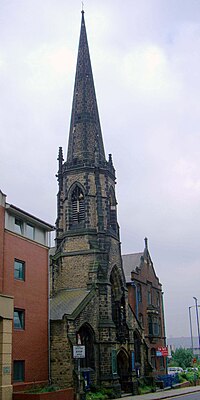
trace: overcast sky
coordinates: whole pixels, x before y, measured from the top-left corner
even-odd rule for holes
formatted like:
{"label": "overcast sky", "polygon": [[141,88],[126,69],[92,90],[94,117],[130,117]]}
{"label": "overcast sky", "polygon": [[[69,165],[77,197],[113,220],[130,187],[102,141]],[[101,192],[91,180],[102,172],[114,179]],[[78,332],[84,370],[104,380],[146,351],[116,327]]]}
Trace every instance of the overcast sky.
{"label": "overcast sky", "polygon": [[[200,259],[200,118],[200,0],[85,0],[84,4],[86,25],[106,155],[112,153],[117,176],[118,216],[120,227],[123,254],[142,251],[144,247],[144,237],[148,236],[149,248],[156,272],[163,285],[167,336],[189,336],[188,306],[194,305],[193,295],[200,299],[199,279]],[[72,97],[81,18],[81,0],[0,0],[0,7],[0,188],[7,196],[7,201],[53,224],[56,218],[56,202],[57,184],[56,180],[58,147],[62,146],[66,157]],[[194,321],[194,335],[197,327]]]}

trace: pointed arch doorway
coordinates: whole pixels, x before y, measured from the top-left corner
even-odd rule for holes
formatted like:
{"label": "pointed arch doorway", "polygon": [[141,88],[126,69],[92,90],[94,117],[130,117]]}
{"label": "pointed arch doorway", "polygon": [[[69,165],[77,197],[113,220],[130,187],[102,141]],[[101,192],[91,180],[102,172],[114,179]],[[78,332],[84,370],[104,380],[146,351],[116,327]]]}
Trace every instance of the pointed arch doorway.
{"label": "pointed arch doorway", "polygon": [[82,325],[78,332],[79,337],[80,336],[82,346],[83,345],[85,345],[85,358],[83,359],[81,359],[81,367],[84,368],[90,368],[94,370],[95,368],[95,352],[94,347],[95,337],[94,332],[90,325],[87,323],[86,323]]}
{"label": "pointed arch doorway", "polygon": [[85,346],[85,358],[81,358],[80,361],[80,369],[84,382],[85,389],[87,390],[90,388],[91,384],[95,382],[95,335],[93,330],[89,323],[84,323],[80,328],[78,332],[77,333],[77,337],[79,336],[81,344]]}
{"label": "pointed arch doorway", "polygon": [[129,392],[129,386],[128,382],[130,381],[130,362],[129,357],[127,353],[124,349],[122,349],[118,352],[117,357],[117,369],[121,386],[121,390],[124,392]]}

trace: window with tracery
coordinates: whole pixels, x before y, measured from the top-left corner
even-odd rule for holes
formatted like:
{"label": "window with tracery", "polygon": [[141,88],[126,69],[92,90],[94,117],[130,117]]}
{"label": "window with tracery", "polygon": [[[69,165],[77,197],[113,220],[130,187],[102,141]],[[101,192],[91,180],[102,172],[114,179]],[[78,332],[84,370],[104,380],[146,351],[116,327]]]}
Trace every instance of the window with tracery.
{"label": "window with tracery", "polygon": [[152,348],[151,351],[151,363],[153,367],[153,369],[156,369],[156,352],[155,348]]}
{"label": "window with tracery", "polygon": [[109,225],[112,230],[116,232],[117,230],[117,218],[116,205],[116,201],[113,189],[110,193],[109,200]]}
{"label": "window with tracery", "polygon": [[143,321],[144,323],[143,318],[143,314],[141,313],[139,313],[139,321],[141,325],[142,327],[143,325]]}
{"label": "window with tracery", "polygon": [[81,188],[77,185],[74,189],[71,196],[71,224],[72,226],[76,226],[80,224],[83,224],[85,220],[85,201],[83,192]]}
{"label": "window with tracery", "polygon": [[148,319],[148,323],[149,335],[154,336],[160,336],[161,332],[160,325],[160,318],[153,316],[149,316]]}
{"label": "window with tracery", "polygon": [[142,289],[140,284],[138,284],[137,287],[138,302],[142,303],[140,302],[142,302]]}
{"label": "window with tracery", "polygon": [[159,357],[160,363],[160,367],[161,369],[164,368],[164,357],[162,356],[163,357]]}
{"label": "window with tracery", "polygon": [[160,295],[159,291],[156,291],[156,306],[159,307],[160,305]]}
{"label": "window with tracery", "polygon": [[139,335],[135,330],[134,335],[134,345],[135,359],[135,363],[141,363],[141,340]]}
{"label": "window with tracery", "polygon": [[124,290],[119,272],[116,266],[112,269],[111,276],[110,275],[111,289],[112,311],[112,318],[114,323],[115,323],[117,330],[117,338],[120,342],[124,342],[126,339],[128,334],[127,330],[126,321],[125,295]]}
{"label": "window with tracery", "polygon": [[160,336],[160,319],[156,317],[154,317],[153,326],[153,330],[154,336]]}
{"label": "window with tracery", "polygon": [[152,288],[151,284],[148,284],[147,295],[147,299],[148,305],[152,305]]}
{"label": "window with tracery", "polygon": [[153,323],[152,318],[150,315],[148,318],[148,327],[149,335],[153,335]]}

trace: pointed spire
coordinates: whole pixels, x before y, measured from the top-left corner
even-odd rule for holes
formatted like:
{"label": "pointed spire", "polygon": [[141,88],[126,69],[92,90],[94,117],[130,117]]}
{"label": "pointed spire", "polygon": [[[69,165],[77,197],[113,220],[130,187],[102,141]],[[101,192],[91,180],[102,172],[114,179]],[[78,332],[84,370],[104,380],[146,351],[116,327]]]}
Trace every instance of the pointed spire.
{"label": "pointed spire", "polygon": [[144,254],[144,258],[147,262],[149,253],[148,250],[148,238],[146,237],[144,238],[145,246],[144,251],[143,256]]}
{"label": "pointed spire", "polygon": [[58,173],[61,173],[62,171],[62,165],[64,160],[63,158],[63,154],[62,147],[59,147],[59,151],[57,161],[58,159]]}
{"label": "pointed spire", "polygon": [[81,165],[85,164],[88,165],[94,165],[98,157],[99,165],[103,165],[106,161],[98,111],[97,103],[94,84],[87,37],[84,16],[84,11],[82,9],[81,27],[76,72],[72,108],[67,160],[68,166]]}
{"label": "pointed spire", "polygon": [[62,178],[63,162],[64,160],[63,158],[63,154],[62,147],[59,147],[59,151],[57,161],[58,159],[58,172],[56,176],[59,184],[59,190],[62,190],[63,181]]}

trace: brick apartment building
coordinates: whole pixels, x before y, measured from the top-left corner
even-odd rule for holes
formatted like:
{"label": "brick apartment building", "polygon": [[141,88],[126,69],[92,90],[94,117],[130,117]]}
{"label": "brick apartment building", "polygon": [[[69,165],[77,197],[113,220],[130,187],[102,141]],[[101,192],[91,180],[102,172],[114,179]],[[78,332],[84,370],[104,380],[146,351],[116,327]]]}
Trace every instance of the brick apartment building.
{"label": "brick apartment building", "polygon": [[3,400],[10,400],[12,397],[12,385],[15,391],[22,389],[29,384],[33,384],[48,382],[48,295],[48,253],[50,242],[50,232],[54,229],[52,225],[48,224],[20,209],[6,202],[6,197],[0,190],[0,398]]}
{"label": "brick apartment building", "polygon": [[128,291],[129,303],[137,318],[141,326],[144,330],[145,340],[148,346],[149,358],[153,371],[153,375],[166,374],[166,357],[162,357],[158,349],[166,346],[165,327],[164,322],[163,301],[162,286],[155,272],[154,266],[148,249],[147,239],[145,237],[145,247],[143,252],[128,254],[122,256],[123,265]]}

